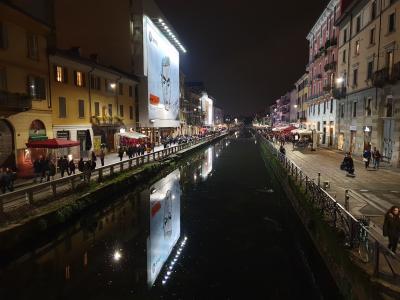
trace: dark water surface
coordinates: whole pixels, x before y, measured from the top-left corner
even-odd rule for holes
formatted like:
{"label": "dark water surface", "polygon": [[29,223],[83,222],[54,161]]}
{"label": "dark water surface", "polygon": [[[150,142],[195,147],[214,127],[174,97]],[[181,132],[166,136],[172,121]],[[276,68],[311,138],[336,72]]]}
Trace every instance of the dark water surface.
{"label": "dark water surface", "polygon": [[32,249],[24,256],[0,270],[0,299],[245,299],[341,299],[332,278],[305,234],[300,223],[278,185],[268,173],[255,142],[249,132],[244,131],[198,152],[179,168],[141,193],[127,193],[123,199],[117,199],[111,207],[83,216],[81,220],[61,233],[58,238],[39,248]]}

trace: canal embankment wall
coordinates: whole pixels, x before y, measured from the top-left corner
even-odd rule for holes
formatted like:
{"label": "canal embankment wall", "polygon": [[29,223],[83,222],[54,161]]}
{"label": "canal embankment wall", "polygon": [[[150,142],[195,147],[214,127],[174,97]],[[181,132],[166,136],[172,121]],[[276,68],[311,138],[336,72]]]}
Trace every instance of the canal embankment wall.
{"label": "canal embankment wall", "polygon": [[[129,193],[138,192],[146,188],[178,167],[181,162],[187,159],[201,149],[226,137],[229,134],[223,134],[214,137],[206,141],[191,146],[167,156],[162,159],[143,164],[131,169],[127,169],[118,173],[113,173],[102,177],[101,181],[93,181],[76,185],[69,195],[48,204],[36,210],[22,219],[15,223],[4,225],[0,228],[0,257],[7,258],[11,255],[17,257],[35,245],[39,245],[52,236],[56,237],[58,232],[63,228],[72,222],[75,221],[90,210],[103,208],[108,206],[118,199]],[[5,262],[0,260],[0,264]]]}
{"label": "canal embankment wall", "polygon": [[358,225],[358,221],[344,211],[339,204],[331,201],[326,193],[309,178],[283,156],[278,153],[264,137],[257,135],[258,144],[267,169],[276,178],[303,224],[311,239],[331,273],[337,285],[345,299],[400,299],[400,290],[395,278],[390,278],[391,272],[387,272],[387,264],[393,265],[399,262],[394,257],[374,241],[372,237],[368,237],[368,232]]}

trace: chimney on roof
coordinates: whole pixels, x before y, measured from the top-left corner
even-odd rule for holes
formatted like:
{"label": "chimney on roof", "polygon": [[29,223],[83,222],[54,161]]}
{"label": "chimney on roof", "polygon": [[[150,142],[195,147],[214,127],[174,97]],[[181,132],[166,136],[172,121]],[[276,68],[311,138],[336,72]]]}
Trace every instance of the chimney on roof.
{"label": "chimney on roof", "polygon": [[79,47],[71,47],[70,50],[69,50],[72,55],[76,56],[81,57],[81,48]]}
{"label": "chimney on roof", "polygon": [[99,55],[97,53],[94,53],[90,54],[90,59],[93,61],[98,64],[99,62]]}

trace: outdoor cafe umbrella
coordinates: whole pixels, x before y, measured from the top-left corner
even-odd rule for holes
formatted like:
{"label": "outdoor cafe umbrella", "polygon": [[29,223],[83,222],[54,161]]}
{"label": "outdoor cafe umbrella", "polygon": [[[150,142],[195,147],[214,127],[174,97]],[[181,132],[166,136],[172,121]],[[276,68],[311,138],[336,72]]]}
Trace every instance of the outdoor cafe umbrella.
{"label": "outdoor cafe umbrella", "polygon": [[31,141],[25,144],[29,148],[40,148],[51,149],[68,148],[81,145],[79,141],[75,141],[53,138],[55,139],[50,139],[39,141]]}

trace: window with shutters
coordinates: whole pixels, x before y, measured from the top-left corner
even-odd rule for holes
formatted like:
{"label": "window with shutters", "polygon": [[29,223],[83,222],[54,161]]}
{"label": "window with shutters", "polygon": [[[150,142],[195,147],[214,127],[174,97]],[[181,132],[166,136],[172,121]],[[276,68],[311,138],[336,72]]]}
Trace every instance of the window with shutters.
{"label": "window with shutters", "polygon": [[39,59],[38,46],[38,39],[37,35],[31,33],[27,33],[27,43],[28,57],[32,59],[37,60]]}
{"label": "window with shutters", "polygon": [[132,97],[133,95],[133,90],[132,86],[129,86],[129,97]]}
{"label": "window with shutters", "polygon": [[5,24],[6,23],[0,22],[0,49],[7,49],[8,47],[8,39],[7,28]]}
{"label": "window with shutters", "polygon": [[133,119],[133,107],[131,106],[129,106],[129,116],[132,121]]}
{"label": "window with shutters", "polygon": [[53,70],[54,68],[54,79],[56,82],[63,83],[67,83],[68,81],[68,71],[66,67],[59,65],[54,65]]}
{"label": "window with shutters", "polygon": [[108,104],[108,114],[110,117],[114,114],[112,114],[113,110],[112,104]]}
{"label": "window with shutters", "polygon": [[389,15],[388,24],[388,32],[390,33],[395,31],[395,13],[393,13]]}
{"label": "window with shutters", "polygon": [[6,69],[0,67],[0,90],[7,90],[7,76]]}
{"label": "window with shutters", "polygon": [[33,99],[40,100],[45,100],[46,98],[46,94],[45,79],[37,76],[29,75],[27,79],[28,91],[29,97],[30,95]]}
{"label": "window with shutters", "polygon": [[123,95],[123,84],[121,83],[119,83],[119,95]]}
{"label": "window with shutters", "polygon": [[100,106],[99,102],[94,102],[95,114],[95,116],[100,116]]}
{"label": "window with shutters", "polygon": [[333,111],[333,99],[331,99],[330,106],[330,112],[332,115]]}
{"label": "window with shutters", "polygon": [[120,117],[123,118],[124,116],[124,106],[122,105],[120,105],[119,109],[120,107],[119,111],[120,109]]}
{"label": "window with shutters", "polygon": [[74,71],[74,82],[76,86],[81,87],[85,87],[85,73],[84,73],[80,71]]}
{"label": "window with shutters", "polygon": [[78,104],[79,118],[84,118],[85,115],[84,110],[84,100],[78,100]]}
{"label": "window with shutters", "polygon": [[90,80],[91,88],[95,90],[101,90],[101,78],[97,76],[92,75]]}
{"label": "window with shutters", "polygon": [[373,69],[374,61],[369,61],[367,65],[367,80],[372,80],[373,73]]}
{"label": "window with shutters", "polygon": [[66,118],[66,98],[64,97],[59,97],[59,118]]}

